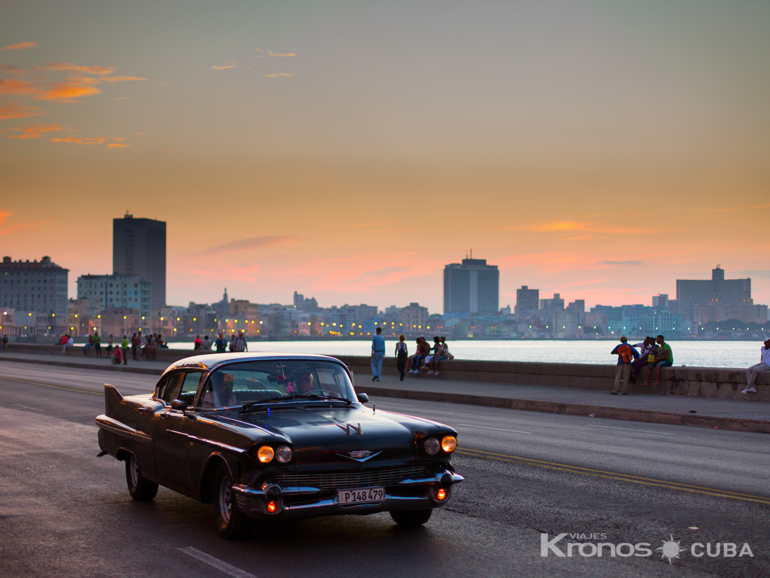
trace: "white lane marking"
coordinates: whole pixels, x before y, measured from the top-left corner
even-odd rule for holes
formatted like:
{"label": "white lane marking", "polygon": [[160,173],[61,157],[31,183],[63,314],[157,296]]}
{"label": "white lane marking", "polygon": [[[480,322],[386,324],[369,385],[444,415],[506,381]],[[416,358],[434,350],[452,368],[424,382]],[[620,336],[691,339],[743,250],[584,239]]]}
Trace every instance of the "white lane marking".
{"label": "white lane marking", "polygon": [[237,578],[257,578],[252,574],[248,573],[236,567],[226,563],[193,547],[189,547],[185,548],[179,548],[180,551],[189,555],[227,574]]}
{"label": "white lane marking", "polygon": [[650,433],[660,435],[675,435],[672,433],[651,431],[649,430],[644,430],[625,428],[608,426],[590,425],[589,427],[620,430],[636,432],[643,433]]}
{"label": "white lane marking", "polygon": [[483,429],[499,431],[513,433],[527,434],[531,434],[531,432],[504,429],[488,427],[479,426],[468,424],[457,424],[455,425],[474,428]]}
{"label": "white lane marking", "polygon": [[45,412],[45,410],[31,407],[19,404],[13,404],[14,407],[17,407],[33,411],[40,412]]}

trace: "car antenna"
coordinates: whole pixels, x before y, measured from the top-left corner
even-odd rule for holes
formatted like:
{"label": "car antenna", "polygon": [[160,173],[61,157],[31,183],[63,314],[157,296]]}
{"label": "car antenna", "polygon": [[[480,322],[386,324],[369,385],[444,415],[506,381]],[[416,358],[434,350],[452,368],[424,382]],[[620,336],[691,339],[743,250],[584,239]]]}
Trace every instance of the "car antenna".
{"label": "car antenna", "polygon": [[376,404],[373,404],[373,415],[376,411]]}

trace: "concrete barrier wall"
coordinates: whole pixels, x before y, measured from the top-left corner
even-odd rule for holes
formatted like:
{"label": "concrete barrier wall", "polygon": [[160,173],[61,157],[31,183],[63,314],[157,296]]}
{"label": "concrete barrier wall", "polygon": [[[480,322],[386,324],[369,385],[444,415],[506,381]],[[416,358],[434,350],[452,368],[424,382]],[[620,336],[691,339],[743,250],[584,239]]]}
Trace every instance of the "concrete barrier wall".
{"label": "concrete barrier wall", "polygon": [[[413,379],[451,380],[576,388],[610,391],[614,386],[615,366],[608,365],[453,360],[443,362],[440,377],[408,375],[406,383]],[[770,402],[770,372],[760,374],[757,380],[757,393],[748,397],[740,393],[746,386],[746,368],[731,369],[694,367],[675,367],[662,369],[661,389],[671,394],[730,399],[737,398]],[[62,356],[62,347],[27,344],[9,344],[8,353],[26,353]],[[337,356],[358,376],[371,375],[370,357]],[[212,352],[161,349],[157,351],[157,361],[171,363],[183,358]],[[383,364],[383,375],[398,375],[395,358],[386,357]],[[629,388],[632,393],[660,393],[657,388],[642,388],[637,385]],[[82,345],[68,348],[67,357],[74,359],[82,355]],[[367,382],[359,377],[357,385],[362,386]],[[252,348],[258,350],[259,343],[251,343]]]}

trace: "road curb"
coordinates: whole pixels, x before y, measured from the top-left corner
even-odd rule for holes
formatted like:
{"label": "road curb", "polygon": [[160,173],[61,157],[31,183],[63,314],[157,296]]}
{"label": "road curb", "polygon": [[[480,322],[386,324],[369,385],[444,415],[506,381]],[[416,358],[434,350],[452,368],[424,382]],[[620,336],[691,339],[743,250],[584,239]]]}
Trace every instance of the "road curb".
{"label": "road curb", "polygon": [[770,421],[710,416],[703,416],[646,410],[542,401],[462,394],[431,392],[412,390],[399,390],[366,386],[366,393],[375,396],[443,402],[528,411],[594,417],[599,418],[702,427],[757,433],[770,433]]}
{"label": "road curb", "polygon": [[[736,431],[759,433],[770,433],[770,421],[712,416],[704,416],[647,410],[543,401],[465,394],[384,388],[365,386],[366,393],[374,396],[450,403],[559,414],[664,424],[714,428]],[[2,356],[0,361],[89,369],[156,375],[161,375],[164,370],[129,366],[106,366],[50,360],[30,360]]]}
{"label": "road curb", "polygon": [[162,375],[164,369],[158,369],[135,367],[124,365],[111,365],[99,366],[91,364],[72,362],[68,362],[52,360],[33,360],[16,358],[1,356],[0,362],[7,362],[24,363],[36,365],[46,365],[66,367],[82,369],[87,369],[113,371],[156,375]]}

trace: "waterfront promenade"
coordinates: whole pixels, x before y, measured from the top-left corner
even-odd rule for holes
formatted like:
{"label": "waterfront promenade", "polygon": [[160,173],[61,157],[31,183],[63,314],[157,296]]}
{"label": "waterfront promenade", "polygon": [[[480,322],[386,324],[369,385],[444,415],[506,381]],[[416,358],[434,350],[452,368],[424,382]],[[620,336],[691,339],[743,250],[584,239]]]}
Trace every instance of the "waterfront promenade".
{"label": "waterfront promenade", "polygon": [[[655,423],[676,424],[744,431],[770,433],[770,403],[761,402],[770,394],[770,387],[763,381],[757,384],[758,393],[751,396],[726,395],[741,386],[742,370],[717,370],[706,368],[678,369],[689,377],[702,376],[698,391],[715,395],[680,395],[689,381],[664,380],[661,388],[631,386],[629,396],[609,396],[613,367],[563,364],[515,364],[503,362],[483,362],[453,361],[439,379],[428,376],[410,376],[404,381],[399,381],[391,359],[386,360],[382,382],[372,383],[365,357],[341,358],[353,371],[356,390],[373,396],[443,402],[510,409]],[[59,347],[12,345],[0,358],[0,375],[22,363],[159,375],[173,360],[193,355],[199,352],[166,350],[158,361],[130,361],[128,366],[112,366],[109,359],[82,356],[82,348],[76,348],[64,357]],[[658,395],[667,390],[669,395]],[[583,375],[570,375],[580,371]]]}

